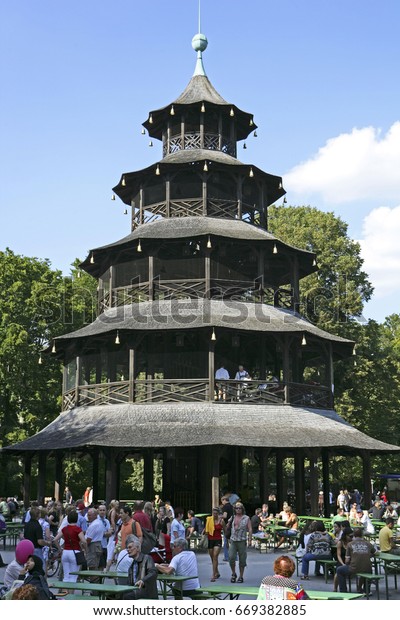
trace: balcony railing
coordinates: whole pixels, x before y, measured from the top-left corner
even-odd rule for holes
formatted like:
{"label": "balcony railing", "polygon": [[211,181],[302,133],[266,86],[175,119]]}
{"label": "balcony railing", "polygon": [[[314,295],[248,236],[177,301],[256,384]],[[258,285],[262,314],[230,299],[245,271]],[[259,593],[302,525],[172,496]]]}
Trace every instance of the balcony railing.
{"label": "balcony railing", "polygon": [[77,406],[110,405],[128,403],[142,404],[151,403],[196,402],[215,401],[219,404],[230,403],[240,403],[270,405],[281,405],[286,404],[310,408],[333,409],[333,396],[329,387],[313,384],[288,383],[280,382],[270,382],[259,380],[244,381],[230,380],[217,380],[210,385],[209,379],[158,379],[146,380],[124,381],[86,385],[80,385],[75,388],[68,390],[63,394],[63,412]]}
{"label": "balcony railing", "polygon": [[203,148],[207,150],[219,150],[232,156],[236,156],[236,147],[235,143],[223,136],[221,137],[217,134],[205,133],[203,139],[203,145],[201,135],[198,131],[191,133],[185,133],[183,139],[181,133],[171,136],[168,142],[166,141],[163,145],[163,156],[183,150],[190,150]]}

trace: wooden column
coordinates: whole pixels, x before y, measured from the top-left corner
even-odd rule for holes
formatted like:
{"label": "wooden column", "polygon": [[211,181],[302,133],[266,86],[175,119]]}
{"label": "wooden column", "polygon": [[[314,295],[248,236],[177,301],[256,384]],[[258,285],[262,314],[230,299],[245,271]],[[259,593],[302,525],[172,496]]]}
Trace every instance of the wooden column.
{"label": "wooden column", "polygon": [[169,177],[166,181],[165,187],[166,193],[166,217],[169,218],[170,216],[170,182]]}
{"label": "wooden column", "polygon": [[331,390],[332,394],[332,399],[331,403],[332,409],[334,406],[334,374],[333,357],[332,342],[329,341],[327,344],[328,345],[327,362],[327,377],[329,382],[329,386]]}
{"label": "wooden column", "polygon": [[93,499],[93,503],[98,502],[99,498],[99,451],[96,447],[91,454],[92,460],[92,479]]}
{"label": "wooden column", "polygon": [[283,495],[283,451],[278,449],[276,452],[276,494],[278,509],[281,509],[284,500]]}
{"label": "wooden column", "polygon": [[204,260],[205,260],[205,297],[206,299],[210,299],[211,293],[211,263],[210,250],[207,249],[206,252]]}
{"label": "wooden column", "polygon": [[129,397],[129,402],[134,402],[135,398],[135,349],[130,347],[129,352],[129,394],[128,399]]}
{"label": "wooden column", "polygon": [[32,455],[28,453],[24,455],[24,463],[23,486],[23,498],[24,508],[26,509],[30,506],[31,483],[31,467]]}
{"label": "wooden column", "polygon": [[181,140],[182,144],[181,146],[182,152],[185,148],[185,122],[184,115],[182,115],[181,118]]}
{"label": "wooden column", "polygon": [[152,301],[154,300],[154,259],[153,255],[149,255],[148,259],[149,261],[148,267],[149,271],[148,279],[149,283],[149,300]]}
{"label": "wooden column", "polygon": [[144,223],[144,191],[142,187],[141,187],[139,191],[139,223],[142,224]]}
{"label": "wooden column", "polygon": [[324,504],[324,516],[329,519],[330,513],[329,490],[330,486],[329,475],[329,450],[325,449],[322,449],[322,472],[323,482]]}
{"label": "wooden column", "polygon": [[200,492],[199,503],[201,512],[209,512],[214,507],[219,505],[219,470],[220,446],[212,445],[214,446],[205,446],[201,451],[202,471],[202,475],[200,479]]}
{"label": "wooden column", "polygon": [[[264,248],[258,248],[258,271],[257,282],[260,287],[260,302],[263,302],[264,298],[264,288],[265,284],[264,279],[265,259],[265,255]],[[265,369],[265,363],[264,365],[263,372]]]}
{"label": "wooden column", "polygon": [[208,362],[209,375],[208,380],[209,378],[209,388],[208,401],[214,401],[215,389],[214,390],[215,372],[215,342],[210,339],[209,342],[209,353],[208,357],[209,363]]}
{"label": "wooden column", "polygon": [[113,448],[105,448],[104,452],[106,460],[106,488],[105,497],[106,505],[108,506],[111,500],[116,498],[118,496],[117,481],[117,465],[118,453],[117,449]]}
{"label": "wooden column", "polygon": [[168,499],[173,500],[173,484],[175,469],[175,462],[176,448],[166,448],[163,455],[163,473],[162,492],[162,496],[164,500]]}
{"label": "wooden column", "polygon": [[310,465],[310,492],[311,514],[313,516],[318,516],[318,467],[317,469],[318,462],[318,458],[320,453],[319,449],[312,449],[309,451]]}
{"label": "wooden column", "polygon": [[363,466],[363,507],[368,510],[370,508],[372,499],[371,478],[371,463],[370,452],[367,450],[362,450],[361,454]]}
{"label": "wooden column", "polygon": [[38,457],[38,474],[37,495],[37,499],[40,505],[44,506],[44,499],[46,495],[46,468],[48,453],[40,450]]}
{"label": "wooden column", "polygon": [[203,173],[202,190],[202,194],[203,212],[203,216],[207,216],[207,199],[208,195],[207,186],[207,173],[205,172]]}
{"label": "wooden column", "polygon": [[79,406],[79,386],[81,367],[81,361],[80,356],[76,356],[76,365],[75,386],[75,406]]}
{"label": "wooden column", "polygon": [[242,218],[242,187],[243,179],[239,177],[238,176],[237,183],[237,199],[238,207],[237,216],[240,221]]}
{"label": "wooden column", "polygon": [[290,347],[289,338],[288,334],[284,334],[283,339],[283,349],[282,356],[283,370],[282,368],[283,374],[283,381],[285,385],[284,390],[284,400],[285,404],[290,403],[290,391],[289,387],[290,377],[290,357],[289,353]]}
{"label": "wooden column", "polygon": [[152,501],[154,494],[154,477],[153,464],[154,452],[152,448],[148,448],[143,450],[144,465],[144,499],[147,501]]}
{"label": "wooden column", "polygon": [[302,449],[297,449],[295,452],[294,462],[295,460],[295,481],[296,513],[301,515],[305,515],[305,500],[304,477],[304,455]]}
{"label": "wooden column", "polygon": [[298,256],[296,255],[292,257],[292,275],[291,279],[292,289],[292,307],[294,311],[299,312],[300,308],[300,300],[299,279],[299,275]]}
{"label": "wooden column", "polygon": [[202,149],[206,148],[204,146],[204,118],[205,114],[202,112],[200,112],[200,148]]}
{"label": "wooden column", "polygon": [[63,499],[64,482],[63,477],[63,456],[61,452],[55,452],[55,475],[54,492],[54,496],[57,501]]}
{"label": "wooden column", "polygon": [[259,448],[259,456],[260,478],[259,482],[260,492],[260,497],[261,503],[266,503],[270,492],[270,483],[267,472],[268,466],[268,460],[271,452],[271,448]]}
{"label": "wooden column", "polygon": [[218,131],[219,141],[218,150],[221,151],[222,151],[222,144],[223,146],[222,139],[222,130],[223,124],[222,117],[221,113],[219,113],[218,120]]}

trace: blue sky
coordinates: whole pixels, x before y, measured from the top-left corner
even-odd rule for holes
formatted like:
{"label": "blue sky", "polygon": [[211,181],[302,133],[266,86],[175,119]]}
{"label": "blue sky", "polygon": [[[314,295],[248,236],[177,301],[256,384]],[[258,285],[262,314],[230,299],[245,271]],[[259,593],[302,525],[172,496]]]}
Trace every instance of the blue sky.
{"label": "blue sky", "polygon": [[[139,130],[149,111],[168,104],[182,92],[194,71],[195,57],[190,40],[197,31],[197,0],[95,0],[56,2],[52,0],[3,0],[0,9],[0,51],[2,80],[0,166],[1,207],[0,250],[7,246],[17,253],[51,259],[52,266],[67,273],[74,258],[84,258],[89,248],[113,242],[129,233],[129,223],[120,201],[111,202],[111,190],[123,172],[139,169],[161,158],[161,146],[156,141],[152,149]],[[302,0],[248,0],[202,0],[202,29],[210,42],[203,58],[208,77],[223,97],[255,115],[259,137],[247,139],[247,150],[239,149],[239,158],[283,177],[289,204],[309,204],[339,214],[349,225],[349,235],[361,242],[366,267],[376,290],[363,315],[379,320],[400,309],[400,57],[400,2],[396,0]]]}

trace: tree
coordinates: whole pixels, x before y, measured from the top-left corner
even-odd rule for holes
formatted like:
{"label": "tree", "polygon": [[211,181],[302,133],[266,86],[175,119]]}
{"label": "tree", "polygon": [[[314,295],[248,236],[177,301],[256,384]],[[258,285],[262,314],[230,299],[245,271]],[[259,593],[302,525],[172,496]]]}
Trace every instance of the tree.
{"label": "tree", "polygon": [[318,272],[303,278],[300,283],[301,305],[300,313],[322,329],[342,335],[346,332],[346,324],[362,314],[363,304],[370,299],[373,289],[366,273],[362,270],[363,260],[360,254],[360,245],[348,237],[347,230],[348,226],[343,220],[330,212],[326,213],[309,206],[271,206],[269,210],[269,229],[276,237],[293,246],[317,253]]}
{"label": "tree", "polygon": [[[92,320],[95,289],[95,281],[89,277],[78,279],[63,276],[60,271],[51,269],[49,261],[16,255],[9,248],[0,254],[0,445],[9,445],[36,433],[56,417],[60,410],[61,384],[61,372],[60,363],[49,355],[44,355],[43,350],[51,346],[54,337],[77,328]],[[78,273],[74,267],[73,274]]]}

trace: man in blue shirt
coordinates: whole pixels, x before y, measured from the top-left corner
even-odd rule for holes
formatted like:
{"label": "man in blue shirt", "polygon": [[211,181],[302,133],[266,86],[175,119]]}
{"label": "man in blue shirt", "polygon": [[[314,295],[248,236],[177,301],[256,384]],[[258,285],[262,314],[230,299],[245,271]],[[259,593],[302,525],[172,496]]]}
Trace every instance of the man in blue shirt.
{"label": "man in blue shirt", "polygon": [[[98,513],[96,509],[90,508],[87,513],[88,523],[88,527],[85,536],[88,548],[87,555],[87,565],[89,570],[99,570],[100,560],[102,556],[102,541],[104,533],[104,527],[102,521],[98,519]],[[90,580],[98,582],[98,577]]]}

